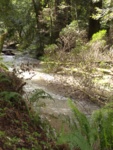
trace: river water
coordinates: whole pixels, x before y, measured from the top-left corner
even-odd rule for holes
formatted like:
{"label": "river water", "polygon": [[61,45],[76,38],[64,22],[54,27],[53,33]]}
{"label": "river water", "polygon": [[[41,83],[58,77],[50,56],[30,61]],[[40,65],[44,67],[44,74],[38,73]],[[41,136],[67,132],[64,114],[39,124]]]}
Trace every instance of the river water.
{"label": "river water", "polygon": [[[24,88],[24,89],[26,93],[24,96],[29,97],[30,94],[36,89],[42,89],[46,92],[50,94],[54,100],[46,99],[41,99],[40,101],[45,103],[47,105],[44,107],[39,107],[35,102],[34,105],[34,109],[42,114],[42,117],[46,117],[55,128],[59,129],[61,125],[61,121],[60,123],[58,123],[59,118],[62,118],[62,116],[71,116],[72,113],[68,104],[68,96],[65,96],[65,92],[66,93],[68,89],[66,90],[65,88],[64,92],[60,92],[58,91],[62,91],[62,87],[59,86],[57,87],[58,84],[63,84],[59,82],[58,78],[61,78],[61,76],[52,74],[45,73],[39,61],[26,55],[27,56],[20,55],[14,56],[10,56],[2,55],[1,58],[2,56],[3,61],[9,69],[11,72],[13,69],[14,68],[18,68],[18,76],[22,77],[25,82],[27,83]],[[91,114],[94,110],[98,109],[98,106],[94,104],[87,101],[81,100],[83,101],[76,101],[75,99],[76,104],[80,110],[84,112],[87,116]],[[21,71],[22,63],[26,69],[23,71],[22,69]],[[67,79],[67,76],[65,77],[66,76],[62,77]],[[53,83],[55,84],[50,84]]]}

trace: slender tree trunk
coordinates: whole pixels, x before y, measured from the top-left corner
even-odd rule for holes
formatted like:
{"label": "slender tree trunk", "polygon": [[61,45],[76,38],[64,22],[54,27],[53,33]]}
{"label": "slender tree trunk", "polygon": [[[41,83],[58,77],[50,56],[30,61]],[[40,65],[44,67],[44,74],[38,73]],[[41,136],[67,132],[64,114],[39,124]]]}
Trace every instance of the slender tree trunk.
{"label": "slender tree trunk", "polygon": [[54,29],[54,34],[53,35],[54,43],[55,41],[59,36],[60,29],[59,28],[59,7],[57,6],[59,6],[61,1],[59,0],[55,0],[55,16]]}
{"label": "slender tree trunk", "polygon": [[[41,10],[40,6],[41,8],[39,0],[38,0],[37,5],[35,0],[34,0],[32,0],[32,2],[33,4],[36,17],[37,28],[38,30],[39,23],[39,19],[38,18],[40,9]],[[37,8],[37,6],[38,6],[38,7]]]}
{"label": "slender tree trunk", "polygon": [[[40,0],[35,1],[37,0],[32,0],[32,2],[33,4],[36,17],[37,33],[38,39],[37,43],[40,44],[39,45],[39,48],[37,50],[37,57],[40,56],[42,56],[44,53],[44,47],[41,34],[40,32],[41,26],[40,25],[39,18],[40,12],[42,9],[41,5]],[[38,43],[38,42],[39,42],[40,43]]]}
{"label": "slender tree trunk", "polygon": [[0,35],[0,54],[2,51],[4,43],[7,33],[2,33],[4,34]]}
{"label": "slender tree trunk", "polygon": [[56,40],[59,36],[59,34],[62,29],[62,28],[66,27],[66,25],[70,23],[72,21],[71,8],[71,1],[70,0],[66,0],[64,1],[66,5],[66,7],[62,9],[59,8],[61,7],[59,7],[62,2],[62,0],[55,0],[55,13],[56,19],[54,23],[54,39]]}
{"label": "slender tree trunk", "polygon": [[70,24],[72,20],[71,8],[72,6],[71,7],[72,3],[71,0],[65,0],[65,1],[68,6],[66,12],[67,10],[67,24]]}

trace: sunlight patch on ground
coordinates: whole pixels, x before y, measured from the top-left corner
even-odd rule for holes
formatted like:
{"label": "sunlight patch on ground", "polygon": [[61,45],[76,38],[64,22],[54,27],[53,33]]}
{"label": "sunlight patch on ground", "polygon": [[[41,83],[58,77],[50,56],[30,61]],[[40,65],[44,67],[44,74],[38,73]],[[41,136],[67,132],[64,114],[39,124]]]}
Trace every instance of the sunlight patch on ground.
{"label": "sunlight patch on ground", "polygon": [[39,72],[35,72],[35,76],[31,79],[33,80],[37,80],[42,79],[49,81],[54,80],[54,77],[51,75],[44,73]]}
{"label": "sunlight patch on ground", "polygon": [[112,77],[113,78],[111,75],[103,75],[103,77],[101,79],[97,78],[94,80],[95,83],[99,86],[101,87],[99,88],[109,91],[113,90],[113,84],[112,79],[113,81]]}

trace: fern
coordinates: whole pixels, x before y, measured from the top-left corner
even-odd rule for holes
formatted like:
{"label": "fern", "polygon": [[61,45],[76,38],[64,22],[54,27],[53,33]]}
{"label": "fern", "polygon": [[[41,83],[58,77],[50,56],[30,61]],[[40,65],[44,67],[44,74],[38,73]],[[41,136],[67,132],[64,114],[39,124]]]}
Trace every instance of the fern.
{"label": "fern", "polygon": [[4,70],[8,70],[8,68],[5,64],[0,61],[0,68],[3,68]]}
{"label": "fern", "polygon": [[4,58],[0,57],[0,68],[5,69],[3,70],[8,70],[8,68],[3,61],[3,59]]}
{"label": "fern", "polygon": [[70,127],[71,125],[71,132],[69,134],[65,135],[66,134],[61,135],[60,139],[59,137],[61,143],[63,144],[64,143],[68,143],[70,147],[70,149],[73,149],[74,147],[78,147],[82,150],[93,150],[93,146],[97,140],[98,138],[98,134],[97,129],[92,127],[90,121],[84,114],[80,112],[71,100],[69,100],[69,104],[71,109],[73,113],[73,118],[72,116]]}
{"label": "fern", "polygon": [[95,112],[92,116],[93,122],[95,122],[99,132],[100,144],[101,150],[112,150],[113,148],[113,110],[112,106],[113,108],[113,103],[106,105],[105,107]]}
{"label": "fern", "polygon": [[58,140],[58,144],[68,143],[67,144],[69,145],[70,149],[71,150],[73,150],[75,148],[80,148],[82,150],[92,150],[91,144],[90,146],[89,144],[84,136],[78,131],[73,131],[75,132],[71,132],[67,134],[61,134],[61,135]]}
{"label": "fern", "polygon": [[32,94],[30,98],[29,99],[30,102],[37,102],[41,99],[47,99],[45,98],[52,99],[53,99],[50,94],[46,93],[44,90],[40,89],[35,89]]}
{"label": "fern", "polygon": [[6,73],[0,73],[0,82],[7,82],[11,83],[11,82],[5,74]]}
{"label": "fern", "polygon": [[15,92],[2,91],[4,92],[0,92],[0,98],[4,99],[2,100],[5,101],[11,104],[14,104],[18,102],[18,103],[21,101],[19,101],[21,97],[22,99],[21,95]]}
{"label": "fern", "polygon": [[110,103],[108,104],[104,107],[94,112],[90,118],[89,120],[84,114],[80,112],[77,108],[72,102],[73,101],[69,100],[69,104],[73,112],[73,117],[71,120],[71,132],[68,134],[62,134],[60,138],[59,137],[59,142],[63,144],[66,143],[68,143],[70,147],[71,150],[76,147],[78,147],[82,150],[93,150],[95,143],[98,148],[96,149],[103,150],[113,150],[113,103]]}
{"label": "fern", "polygon": [[74,130],[76,130],[80,132],[80,133],[86,137],[87,141],[89,144],[90,145],[92,145],[97,138],[97,131],[93,128],[92,127],[90,121],[91,120],[87,120],[89,119],[81,112],[80,112],[71,100],[69,100],[69,104],[71,109],[72,109],[74,115],[73,119],[72,123],[73,121],[73,126]]}

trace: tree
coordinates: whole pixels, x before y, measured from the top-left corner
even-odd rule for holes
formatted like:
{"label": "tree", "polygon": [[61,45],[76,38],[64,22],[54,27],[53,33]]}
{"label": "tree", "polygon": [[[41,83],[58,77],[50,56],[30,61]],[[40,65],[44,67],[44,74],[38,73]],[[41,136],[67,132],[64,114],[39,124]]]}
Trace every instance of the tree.
{"label": "tree", "polygon": [[88,39],[90,40],[91,39],[93,34],[99,31],[101,27],[100,19],[97,19],[97,20],[93,18],[92,17],[93,14],[96,14],[96,7],[100,8],[101,10],[102,6],[102,0],[97,1],[95,0],[91,0],[90,5],[90,10],[89,23]]}

